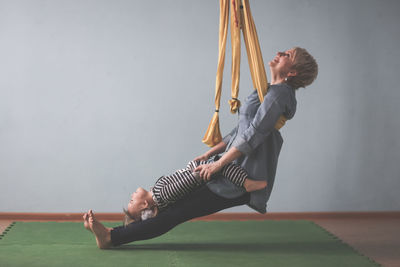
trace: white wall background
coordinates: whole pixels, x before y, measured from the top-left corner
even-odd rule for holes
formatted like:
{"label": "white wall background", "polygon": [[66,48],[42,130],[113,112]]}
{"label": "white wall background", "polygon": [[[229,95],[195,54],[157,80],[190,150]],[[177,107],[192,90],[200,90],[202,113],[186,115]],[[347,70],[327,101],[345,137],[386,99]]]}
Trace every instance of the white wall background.
{"label": "white wall background", "polygon": [[[186,162],[208,149],[201,141],[212,115],[217,56],[219,1],[127,1],[54,1],[46,0],[22,1],[0,0],[0,212],[80,212],[91,208],[99,212],[118,212],[127,203],[130,192],[139,186],[150,187],[159,176],[185,166]],[[285,142],[282,150],[274,189],[269,204],[269,211],[345,211],[400,210],[400,159],[399,152],[400,120],[400,89],[398,83],[400,60],[400,5],[398,1],[358,0],[345,1],[311,0],[252,0],[251,5],[266,63],[279,51],[296,45],[307,48],[319,61],[320,75],[312,86],[298,92],[298,113],[282,130]],[[230,53],[228,51],[221,116],[221,130],[226,134],[235,124],[236,116],[229,114],[227,102],[230,88]],[[244,99],[253,90],[248,70],[247,59],[243,52],[240,99]],[[251,211],[246,206],[229,211]]]}

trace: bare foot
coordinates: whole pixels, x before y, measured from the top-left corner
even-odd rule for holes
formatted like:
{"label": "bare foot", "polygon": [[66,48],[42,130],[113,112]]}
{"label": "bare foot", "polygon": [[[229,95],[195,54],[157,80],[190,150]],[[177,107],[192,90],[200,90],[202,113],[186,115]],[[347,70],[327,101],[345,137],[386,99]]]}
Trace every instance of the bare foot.
{"label": "bare foot", "polygon": [[86,213],[83,215],[84,223],[84,227],[91,232],[92,232],[92,231],[89,224],[89,217],[88,213]]}
{"label": "bare foot", "polygon": [[267,186],[267,182],[265,181],[261,181],[249,179],[246,179],[243,185],[247,192],[251,192],[263,189],[264,188]]}
{"label": "bare foot", "polygon": [[101,249],[103,249],[108,248],[112,246],[111,241],[111,228],[106,228],[105,226],[95,219],[94,215],[91,209],[88,213],[89,219],[89,224],[90,228],[96,237],[97,246]]}

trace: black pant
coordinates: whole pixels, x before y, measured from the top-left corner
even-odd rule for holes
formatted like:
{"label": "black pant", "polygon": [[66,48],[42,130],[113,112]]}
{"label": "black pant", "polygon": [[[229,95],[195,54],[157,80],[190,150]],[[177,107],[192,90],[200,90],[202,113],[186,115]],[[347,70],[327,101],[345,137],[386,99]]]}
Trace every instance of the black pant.
{"label": "black pant", "polygon": [[250,194],[247,193],[237,198],[231,199],[227,199],[219,196],[210,191],[205,184],[198,189],[190,194],[185,198],[180,200],[173,204],[165,210],[161,212],[155,217],[143,221],[131,223],[125,227],[121,226],[114,228],[111,232],[112,245],[116,246],[134,241],[150,239],[161,235],[167,232],[179,224],[194,218],[212,214],[221,210],[232,207],[247,204],[250,198]]}

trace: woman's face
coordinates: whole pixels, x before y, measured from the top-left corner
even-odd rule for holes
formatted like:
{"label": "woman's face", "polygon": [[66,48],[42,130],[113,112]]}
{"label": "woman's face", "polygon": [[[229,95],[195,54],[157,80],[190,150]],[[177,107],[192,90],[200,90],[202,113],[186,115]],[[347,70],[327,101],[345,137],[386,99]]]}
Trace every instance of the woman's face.
{"label": "woman's face", "polygon": [[293,66],[294,62],[294,49],[290,49],[283,52],[277,52],[277,53],[273,60],[270,61],[269,64],[271,71],[271,75],[277,74],[281,76],[282,77],[287,77]]}
{"label": "woman's face", "polygon": [[128,205],[127,210],[131,217],[135,219],[135,220],[139,220],[139,219],[141,215],[141,211],[147,207],[147,203],[145,199],[145,197],[148,192],[144,189],[140,187],[131,195],[131,199]]}

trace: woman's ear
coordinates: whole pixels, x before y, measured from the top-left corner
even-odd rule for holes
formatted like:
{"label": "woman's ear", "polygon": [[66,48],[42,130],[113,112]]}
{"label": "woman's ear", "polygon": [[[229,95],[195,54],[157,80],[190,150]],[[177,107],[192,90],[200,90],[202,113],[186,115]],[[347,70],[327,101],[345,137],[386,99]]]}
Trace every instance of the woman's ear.
{"label": "woman's ear", "polygon": [[292,70],[288,72],[290,73],[287,74],[288,77],[292,77],[297,76],[297,71],[296,70]]}
{"label": "woman's ear", "polygon": [[147,209],[149,206],[149,204],[147,200],[144,200],[143,207],[143,209]]}

